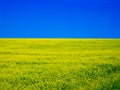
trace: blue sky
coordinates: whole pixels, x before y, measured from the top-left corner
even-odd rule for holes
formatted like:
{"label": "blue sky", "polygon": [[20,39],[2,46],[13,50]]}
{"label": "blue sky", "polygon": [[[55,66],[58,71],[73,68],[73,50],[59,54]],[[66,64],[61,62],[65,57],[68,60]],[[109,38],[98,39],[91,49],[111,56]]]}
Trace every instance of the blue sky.
{"label": "blue sky", "polygon": [[3,38],[120,38],[120,1],[118,0],[0,0],[0,37]]}

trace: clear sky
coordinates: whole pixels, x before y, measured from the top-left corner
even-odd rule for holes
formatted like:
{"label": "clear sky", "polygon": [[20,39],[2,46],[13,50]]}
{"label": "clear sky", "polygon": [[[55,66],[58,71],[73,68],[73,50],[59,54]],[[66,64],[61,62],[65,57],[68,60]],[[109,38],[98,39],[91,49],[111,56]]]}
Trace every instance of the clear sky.
{"label": "clear sky", "polygon": [[0,0],[0,37],[3,38],[120,38],[120,0]]}

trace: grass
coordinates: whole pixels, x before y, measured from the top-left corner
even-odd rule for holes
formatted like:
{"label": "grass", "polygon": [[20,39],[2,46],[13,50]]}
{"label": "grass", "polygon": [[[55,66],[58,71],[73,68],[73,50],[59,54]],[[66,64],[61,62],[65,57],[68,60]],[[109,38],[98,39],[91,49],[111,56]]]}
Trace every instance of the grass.
{"label": "grass", "polygon": [[120,39],[67,39],[0,39],[0,90],[120,90]]}

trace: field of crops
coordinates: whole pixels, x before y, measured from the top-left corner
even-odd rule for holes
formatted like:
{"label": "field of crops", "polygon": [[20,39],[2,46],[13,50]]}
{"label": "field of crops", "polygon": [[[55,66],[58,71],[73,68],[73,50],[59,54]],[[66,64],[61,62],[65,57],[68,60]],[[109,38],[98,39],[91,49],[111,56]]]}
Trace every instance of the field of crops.
{"label": "field of crops", "polygon": [[0,90],[120,90],[120,39],[67,39],[0,39]]}

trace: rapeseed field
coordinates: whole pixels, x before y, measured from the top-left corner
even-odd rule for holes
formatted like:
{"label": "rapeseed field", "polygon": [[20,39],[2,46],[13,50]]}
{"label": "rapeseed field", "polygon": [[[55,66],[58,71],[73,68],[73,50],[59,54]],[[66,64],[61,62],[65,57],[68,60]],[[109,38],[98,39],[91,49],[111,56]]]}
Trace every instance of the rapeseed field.
{"label": "rapeseed field", "polygon": [[0,41],[0,90],[120,90],[120,39],[31,39],[17,39],[1,38]]}

